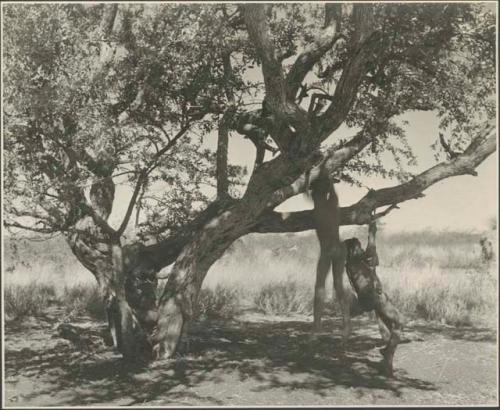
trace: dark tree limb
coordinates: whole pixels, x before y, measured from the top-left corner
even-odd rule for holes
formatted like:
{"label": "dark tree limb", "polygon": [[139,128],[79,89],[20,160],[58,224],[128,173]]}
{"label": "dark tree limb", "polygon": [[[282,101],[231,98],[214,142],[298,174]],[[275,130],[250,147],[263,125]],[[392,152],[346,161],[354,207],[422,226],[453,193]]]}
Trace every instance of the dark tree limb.
{"label": "dark tree limb", "polygon": [[265,102],[265,107],[273,114],[277,117],[278,122],[275,126],[282,129],[272,135],[281,151],[285,152],[291,137],[290,132],[285,132],[284,128],[290,124],[297,130],[303,130],[307,129],[307,114],[292,100],[288,99],[286,83],[281,62],[274,46],[272,36],[268,22],[266,12],[268,5],[262,4],[253,4],[249,3],[241,6],[247,29],[250,38],[254,45],[261,60],[266,93]]}
{"label": "dark tree limb", "polygon": [[307,46],[303,52],[299,55],[290,69],[286,78],[287,88],[287,99],[294,100],[303,80],[313,67],[335,44],[341,37],[338,33],[340,29],[342,10],[342,5],[333,3],[325,3],[325,25],[313,42]]}
{"label": "dark tree limb", "polygon": [[219,122],[218,135],[216,158],[216,170],[217,192],[217,197],[219,200],[228,196],[229,183],[228,176],[228,157],[229,129],[227,125],[227,113],[224,114]]}
{"label": "dark tree limb", "polygon": [[114,3],[115,4],[108,4],[104,5],[104,10],[99,29],[101,35],[106,39],[112,32],[118,10],[118,4]]}
{"label": "dark tree limb", "polygon": [[123,234],[128,224],[132,214],[135,205],[140,192],[145,182],[147,177],[145,173],[141,173],[138,178],[131,198],[128,205],[126,213],[116,233],[119,237]]}
{"label": "dark tree limb", "polygon": [[286,101],[286,91],[283,70],[274,46],[272,36],[268,22],[266,12],[269,5],[261,4],[245,4],[241,6],[244,18],[250,38],[255,45],[258,54],[262,61],[262,69],[266,91],[266,97],[269,104],[274,107],[277,111],[281,110]]}
{"label": "dark tree limb", "polygon": [[217,192],[217,198],[219,199],[226,198],[229,194],[228,165],[229,128],[234,114],[235,106],[235,97],[231,85],[231,81],[233,74],[230,56],[230,52],[223,53],[223,76],[225,92],[229,105],[219,122],[218,135],[218,140],[216,156],[216,170]]}
{"label": "dark tree limb", "polygon": [[331,104],[327,109],[317,120],[319,130],[319,138],[321,141],[325,139],[343,123],[351,108],[354,104],[359,87],[367,71],[367,63],[374,53],[375,46],[378,42],[378,36],[374,28],[373,19],[373,6],[369,4],[354,4],[352,17],[355,28],[351,44],[352,55],[343,69],[340,79],[336,87]]}
{"label": "dark tree limb", "polygon": [[273,195],[269,203],[269,207],[273,208],[283,202],[287,199],[300,193],[305,192],[310,183],[319,175],[321,168],[325,168],[327,172],[332,173],[360,152],[373,141],[374,136],[370,135],[369,131],[363,130],[356,134],[353,138],[344,144],[343,146],[332,151],[326,152],[323,156],[321,161],[309,171],[304,173],[291,184],[276,191]]}

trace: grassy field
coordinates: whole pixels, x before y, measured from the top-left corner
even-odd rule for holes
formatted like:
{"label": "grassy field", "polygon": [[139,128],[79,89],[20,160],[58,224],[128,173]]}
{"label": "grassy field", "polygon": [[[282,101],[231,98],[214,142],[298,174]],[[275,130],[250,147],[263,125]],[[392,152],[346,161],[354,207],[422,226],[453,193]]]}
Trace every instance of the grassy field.
{"label": "grassy field", "polygon": [[[381,264],[377,270],[386,291],[395,303],[408,318],[422,319],[454,325],[488,324],[495,326],[497,308],[497,291],[496,261],[487,263],[482,256],[479,241],[481,234],[468,232],[428,232],[387,234],[381,229],[378,236],[378,250]],[[312,301],[316,260],[318,252],[317,240],[312,232],[297,234],[253,234],[236,241],[226,253],[209,271],[200,297],[199,318],[230,318],[245,308],[256,308],[262,312],[275,315],[312,314]],[[39,315],[52,303],[62,303],[69,318],[85,313],[98,320],[105,317],[92,275],[80,265],[65,243],[58,239],[40,242],[7,240],[4,244],[5,261],[4,281],[5,311],[7,320],[32,315]],[[366,229],[345,229],[341,234],[345,238],[356,236],[363,241],[366,237]],[[332,285],[329,277],[328,289],[330,298]]]}

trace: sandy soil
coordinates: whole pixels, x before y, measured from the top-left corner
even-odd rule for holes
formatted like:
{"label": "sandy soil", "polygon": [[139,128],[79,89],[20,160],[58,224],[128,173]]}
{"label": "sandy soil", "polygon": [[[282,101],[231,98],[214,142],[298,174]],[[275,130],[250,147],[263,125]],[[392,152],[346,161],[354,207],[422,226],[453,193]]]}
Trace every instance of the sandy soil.
{"label": "sandy soil", "polygon": [[366,317],[355,320],[350,346],[344,351],[340,350],[339,318],[326,320],[326,333],[310,336],[310,317],[281,318],[246,313],[231,323],[194,323],[189,330],[189,337],[175,360],[156,363],[146,368],[137,368],[126,364],[101,341],[99,334],[104,325],[92,323],[86,317],[71,323],[84,328],[90,342],[87,346],[77,346],[55,335],[59,313],[55,310],[44,318],[5,325],[5,403],[6,407],[23,406],[148,405],[168,406],[193,405],[205,406],[228,405],[375,405],[391,404],[402,405],[498,405],[496,331],[485,328],[455,328],[414,323],[410,325],[405,334],[408,342],[398,348],[395,358],[395,377],[391,379],[381,374],[379,366],[380,356],[378,349],[381,345],[375,322]]}

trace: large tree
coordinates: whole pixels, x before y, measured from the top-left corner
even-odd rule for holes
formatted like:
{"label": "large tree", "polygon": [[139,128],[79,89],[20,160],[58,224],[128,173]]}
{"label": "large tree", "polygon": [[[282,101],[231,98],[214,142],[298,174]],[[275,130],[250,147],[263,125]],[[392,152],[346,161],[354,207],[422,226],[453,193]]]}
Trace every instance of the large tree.
{"label": "large tree", "polygon": [[[252,232],[296,232],[314,228],[310,211],[282,214],[273,209],[291,197],[304,192],[321,171],[353,184],[368,173],[399,179],[399,185],[370,192],[356,203],[341,210],[341,224],[366,224],[375,210],[382,216],[403,201],[419,197],[431,185],[450,176],[469,174],[495,150],[495,17],[478,3],[346,4],[178,4],[11,4],[3,6],[4,200],[5,224],[12,229],[25,229],[44,234],[62,233],[79,261],[94,274],[105,300],[116,345],[124,356],[169,357],[174,353],[184,324],[190,319],[206,273],[235,239]],[[415,176],[406,169],[415,159],[401,117],[410,111],[434,111],[443,133],[436,137],[436,165]],[[255,144],[255,163],[249,172],[227,160],[229,139],[247,138]],[[122,222],[116,225],[109,223],[117,184],[129,184],[131,193]],[[158,271],[173,263],[164,292],[156,298]],[[133,219],[139,233],[131,240],[124,236]],[[206,140],[217,135],[216,149],[207,148]],[[343,123],[351,135],[335,133]],[[387,155],[393,156],[393,167],[387,167]]]}

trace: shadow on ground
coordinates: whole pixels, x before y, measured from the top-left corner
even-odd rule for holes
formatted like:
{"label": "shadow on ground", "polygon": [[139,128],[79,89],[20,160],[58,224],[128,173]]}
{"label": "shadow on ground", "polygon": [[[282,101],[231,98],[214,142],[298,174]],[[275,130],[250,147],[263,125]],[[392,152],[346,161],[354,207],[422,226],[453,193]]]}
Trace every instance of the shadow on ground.
{"label": "shadow on ground", "polygon": [[[239,321],[228,323],[195,323],[190,326],[188,342],[182,345],[176,360],[160,362],[142,368],[129,365],[100,342],[94,342],[89,350],[79,351],[65,340],[51,338],[51,324],[47,322],[45,333],[46,342],[40,335],[40,343],[19,349],[14,340],[19,334],[20,328],[6,326],[6,375],[11,380],[26,374],[41,381],[36,391],[23,393],[25,401],[42,396],[55,397],[51,405],[69,405],[78,406],[99,403],[134,405],[158,402],[162,404],[195,404],[218,405],[227,404],[219,390],[228,389],[236,392],[239,386],[258,394],[270,394],[277,389],[284,393],[304,389],[320,397],[331,395],[333,389],[340,387],[353,388],[361,395],[376,389],[387,390],[397,397],[405,387],[425,391],[437,390],[432,383],[410,377],[402,370],[397,370],[394,378],[385,377],[380,370],[378,348],[382,346],[376,331],[364,332],[360,321],[355,328],[362,329],[354,333],[346,350],[340,349],[340,339],[331,332],[310,336],[310,323],[302,321]],[[327,329],[340,329],[338,318],[327,322]],[[100,330],[96,326],[88,329],[96,341]],[[458,332],[450,337],[470,336]]]}
{"label": "shadow on ground", "polygon": [[[171,404],[189,402],[193,404],[222,405],[223,401],[209,386],[234,385],[235,390],[243,381],[247,389],[264,394],[278,388],[286,392],[304,388],[320,396],[328,395],[336,387],[360,388],[361,392],[373,389],[385,389],[398,396],[403,387],[421,390],[434,390],[435,386],[425,381],[411,378],[399,370],[393,379],[385,377],[380,371],[378,349],[381,340],[376,334],[356,333],[352,336],[349,347],[344,352],[340,348],[340,339],[328,333],[310,336],[310,323],[301,321],[245,322],[217,323],[204,322],[191,325],[186,343],[182,346],[176,359],[152,364],[148,367],[134,367],[126,364],[97,339],[100,332],[97,326],[87,329],[94,342],[89,349],[79,351],[65,340],[52,337],[52,322],[38,321],[32,330],[37,331],[40,342],[16,351],[16,343],[9,343],[9,338],[19,337],[20,325],[6,327],[6,376],[11,380],[27,375],[40,381],[36,391],[23,393],[23,399],[28,400],[43,396],[54,397],[52,405],[89,405],[97,403],[142,404],[158,401]],[[340,327],[335,319],[325,327]],[[205,389],[198,389],[203,384]]]}

